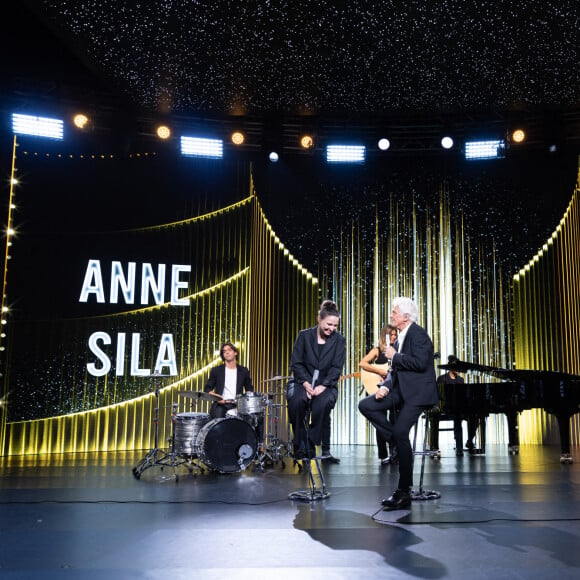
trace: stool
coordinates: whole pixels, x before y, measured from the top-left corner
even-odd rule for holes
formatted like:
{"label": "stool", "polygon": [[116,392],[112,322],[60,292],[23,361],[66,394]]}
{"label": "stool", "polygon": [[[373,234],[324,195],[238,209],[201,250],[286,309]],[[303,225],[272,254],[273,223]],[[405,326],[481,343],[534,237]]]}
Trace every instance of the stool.
{"label": "stool", "polygon": [[[454,422],[454,417],[448,413],[439,410],[437,406],[425,412],[428,414],[428,422],[432,418],[432,414],[437,416],[433,419],[437,421],[437,429],[438,433],[443,432],[449,431],[454,432],[454,424],[450,427],[441,427],[439,426],[441,422],[448,421]],[[430,449],[429,454],[430,458],[437,461],[441,459],[441,453],[439,448],[435,449]],[[431,426],[429,434],[431,435]]]}
{"label": "stool", "polygon": [[413,443],[413,457],[417,455],[421,455],[421,465],[419,489],[417,490],[411,490],[411,496],[412,500],[424,501],[427,500],[439,499],[441,496],[440,492],[433,490],[425,490],[423,487],[424,472],[425,464],[425,457],[431,454],[431,452],[427,450],[427,446],[429,427],[429,410],[425,410],[422,416],[425,421],[424,438],[423,451],[416,451],[416,446],[419,422],[420,418],[416,421]]}

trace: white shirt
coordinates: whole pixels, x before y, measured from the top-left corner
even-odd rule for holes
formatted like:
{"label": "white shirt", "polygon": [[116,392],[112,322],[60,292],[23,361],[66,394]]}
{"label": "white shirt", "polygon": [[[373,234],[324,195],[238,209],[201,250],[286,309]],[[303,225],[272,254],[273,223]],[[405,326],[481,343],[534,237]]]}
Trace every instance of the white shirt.
{"label": "white shirt", "polygon": [[398,351],[396,352],[401,352],[403,343],[408,330],[412,323],[411,323],[401,331],[398,337]]}
{"label": "white shirt", "polygon": [[237,383],[237,368],[232,369],[227,367],[225,369],[225,377],[224,390],[222,396],[224,400],[235,400],[237,393],[236,387]]}

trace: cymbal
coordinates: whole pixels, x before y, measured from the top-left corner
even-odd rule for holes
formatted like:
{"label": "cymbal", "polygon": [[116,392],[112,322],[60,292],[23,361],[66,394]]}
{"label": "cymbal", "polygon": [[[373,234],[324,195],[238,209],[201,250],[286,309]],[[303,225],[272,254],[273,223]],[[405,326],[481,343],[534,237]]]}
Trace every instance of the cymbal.
{"label": "cymbal", "polygon": [[292,376],[282,376],[278,375],[262,381],[260,382],[262,383],[269,382],[273,382],[281,380],[286,380],[292,378]]}
{"label": "cymbal", "polygon": [[222,400],[222,397],[219,395],[209,393],[202,391],[178,391],[177,395],[187,398],[192,398],[198,400],[206,400],[211,402],[218,401]]}

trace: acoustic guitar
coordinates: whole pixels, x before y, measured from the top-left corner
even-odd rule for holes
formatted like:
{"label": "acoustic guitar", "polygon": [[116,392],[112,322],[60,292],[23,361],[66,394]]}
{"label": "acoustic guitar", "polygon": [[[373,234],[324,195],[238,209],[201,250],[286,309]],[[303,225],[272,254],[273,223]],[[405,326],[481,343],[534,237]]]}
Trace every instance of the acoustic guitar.
{"label": "acoustic guitar", "polygon": [[[362,382],[367,395],[371,395],[375,394],[378,390],[378,384],[383,380],[379,374],[365,370],[366,369],[361,369],[360,373]],[[379,369],[383,369],[386,373],[390,367],[389,363],[384,363],[382,364],[374,364],[373,366]]]}

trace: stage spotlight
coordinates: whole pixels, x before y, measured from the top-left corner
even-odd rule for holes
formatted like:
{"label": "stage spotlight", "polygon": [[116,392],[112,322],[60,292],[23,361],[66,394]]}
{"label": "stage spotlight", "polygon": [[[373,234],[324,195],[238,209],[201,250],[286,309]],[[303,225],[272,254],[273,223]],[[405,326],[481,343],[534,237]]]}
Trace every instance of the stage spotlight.
{"label": "stage spotlight", "polygon": [[389,149],[390,147],[390,141],[386,138],[381,138],[378,142],[378,148],[383,151],[385,151]]}
{"label": "stage spotlight", "polygon": [[465,143],[465,160],[488,159],[503,157],[505,152],[505,142],[502,140],[491,140],[487,141],[469,141]]}
{"label": "stage spotlight", "polygon": [[233,132],[231,136],[231,140],[233,144],[238,146],[243,144],[245,140],[245,137],[243,133],[239,131],[235,131],[237,132]]}
{"label": "stage spotlight", "polygon": [[444,136],[441,140],[441,145],[444,149],[448,149],[447,150],[452,148],[454,144],[454,142],[452,138],[448,136]]}
{"label": "stage spotlight", "polygon": [[222,140],[203,138],[181,136],[181,153],[183,156],[187,156],[211,158],[223,158],[223,144]]}
{"label": "stage spotlight", "polygon": [[80,113],[75,115],[74,114],[73,121],[74,124],[77,128],[82,129],[86,128],[89,121],[89,119],[87,115]]}
{"label": "stage spotlight", "polygon": [[279,158],[279,156],[277,152],[273,151],[269,153],[269,160],[274,163],[278,162]]}
{"label": "stage spotlight", "polygon": [[63,130],[64,124],[62,120],[58,119],[18,114],[12,114],[12,125],[14,134],[19,134],[50,138],[58,140],[63,140]]}
{"label": "stage spotlight", "polygon": [[513,142],[517,143],[521,143],[525,140],[526,136],[525,131],[522,129],[517,129],[512,132],[512,138]]}
{"label": "stage spotlight", "polygon": [[314,143],[312,136],[308,135],[303,135],[305,136],[302,136],[300,141],[301,147],[305,149],[309,149],[313,147]]}
{"label": "stage spotlight", "polygon": [[365,146],[355,145],[327,145],[326,158],[328,163],[363,163],[365,160],[365,155],[366,151]]}
{"label": "stage spotlight", "polygon": [[156,130],[156,133],[159,138],[163,140],[169,139],[171,135],[171,131],[169,127],[165,125],[159,125]]}

